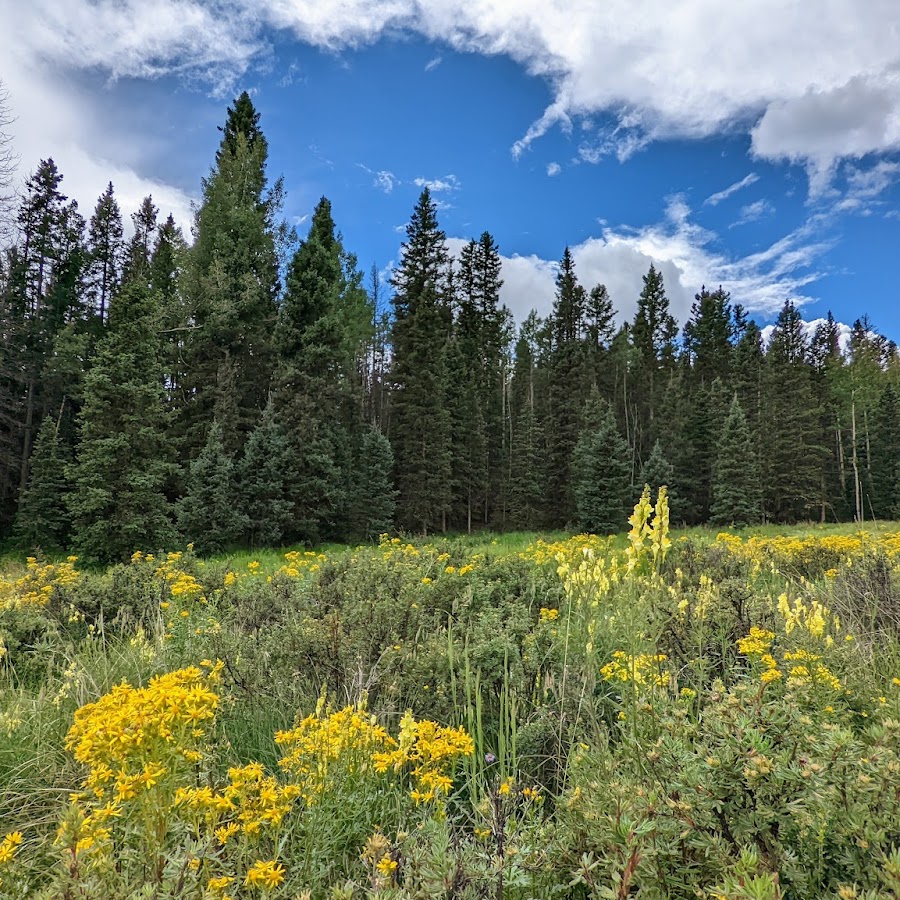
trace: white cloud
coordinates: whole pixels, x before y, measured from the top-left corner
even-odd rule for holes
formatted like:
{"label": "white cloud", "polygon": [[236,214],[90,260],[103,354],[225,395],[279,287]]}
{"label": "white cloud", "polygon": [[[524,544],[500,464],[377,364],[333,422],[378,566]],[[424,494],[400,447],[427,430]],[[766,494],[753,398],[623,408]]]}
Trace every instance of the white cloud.
{"label": "white cloud", "polygon": [[113,157],[105,152],[115,153],[117,148],[111,139],[95,145],[91,132],[92,116],[83,114],[91,109],[91,100],[82,95],[77,87],[62,83],[39,68],[26,68],[11,64],[3,75],[9,92],[10,111],[15,120],[11,128],[14,148],[20,160],[18,176],[23,180],[36,169],[40,159],[52,157],[63,176],[62,192],[78,201],[82,214],[89,219],[96,201],[111,180],[126,224],[130,229],[130,217],[145,196],[151,194],[163,220],[170,212],[189,238],[193,218],[192,197],[182,190],[158,179],[139,174],[130,159]]}
{"label": "white cloud", "polygon": [[357,163],[357,166],[369,174],[373,176],[372,186],[381,190],[386,194],[390,194],[396,185],[401,183],[400,179],[395,176],[393,172],[386,170],[382,170],[376,171],[361,163]]}
{"label": "white cloud", "polygon": [[454,191],[459,189],[461,185],[457,177],[450,173],[442,178],[434,179],[427,179],[423,177],[418,177],[414,179],[414,184],[418,187],[423,188],[427,187],[429,191],[433,193]]}
{"label": "white cloud", "polygon": [[755,173],[750,173],[742,179],[730,185],[724,189],[709,196],[704,202],[707,205],[716,205],[744,188],[753,184],[759,180],[759,176]]}
{"label": "white cloud", "polygon": [[552,162],[547,165],[547,175],[551,177],[557,176],[561,171],[561,166],[556,162]]}
{"label": "white cloud", "polygon": [[430,72],[437,68],[443,61],[443,56],[438,55],[427,62],[424,68],[424,72]]}
{"label": "white cloud", "polygon": [[[223,93],[256,61],[271,53],[270,39],[277,29],[317,47],[338,50],[373,42],[385,34],[412,33],[461,51],[507,56],[550,85],[554,98],[511,149],[518,156],[552,127],[571,129],[579,118],[600,119],[577,150],[584,161],[628,157],[654,139],[697,138],[737,131],[752,134],[752,153],[764,160],[787,160],[807,166],[813,196],[825,193],[840,161],[900,150],[900,4],[891,0],[837,0],[812,5],[806,0],[761,0],[723,5],[719,0],[647,0],[638,6],[629,0],[574,4],[557,0],[256,0],[0,0],[0,58],[18,110],[28,109],[18,133],[28,135],[22,158],[34,159],[33,144],[54,153],[69,142],[97,164],[104,136],[90,134],[84,113],[93,103],[65,84],[70,71],[89,71],[115,78],[150,77],[173,72],[204,81]],[[102,186],[91,173],[78,174],[61,158],[72,184],[83,178],[85,194],[95,195]],[[598,113],[607,113],[615,123],[604,127]]]}
{"label": "white cloud", "polygon": [[745,224],[757,221],[764,217],[774,214],[775,208],[773,204],[766,199],[761,199],[741,207],[739,219],[729,227],[736,227]]}
{"label": "white cloud", "polygon": [[374,185],[380,188],[386,193],[391,193],[398,180],[391,171],[381,170],[376,175]]}
{"label": "white cloud", "polygon": [[[803,334],[807,341],[811,341],[819,327],[827,323],[826,318],[817,318],[809,321],[801,320],[801,326]],[[842,352],[847,352],[852,332],[851,326],[838,322],[836,326],[838,334],[838,344]],[[773,323],[761,329],[761,335],[764,346],[768,345],[771,340],[775,327]]]}
{"label": "white cloud", "polygon": [[[633,318],[644,275],[652,263],[662,272],[672,312],[682,325],[687,320],[694,297],[703,285],[723,288],[731,293],[732,301],[763,317],[773,317],[788,299],[800,305],[813,301],[804,289],[821,275],[813,266],[830,244],[813,236],[820,224],[813,220],[760,252],[741,257],[731,257],[716,248],[717,235],[691,222],[691,210],[681,196],[670,198],[664,221],[642,228],[604,227],[600,236],[592,237],[571,248],[580,282],[587,288],[599,283],[605,283],[621,320]],[[556,262],[533,256],[503,257],[504,285],[501,296],[520,322],[533,307],[543,316],[552,309]],[[462,241],[452,247],[457,253]]]}

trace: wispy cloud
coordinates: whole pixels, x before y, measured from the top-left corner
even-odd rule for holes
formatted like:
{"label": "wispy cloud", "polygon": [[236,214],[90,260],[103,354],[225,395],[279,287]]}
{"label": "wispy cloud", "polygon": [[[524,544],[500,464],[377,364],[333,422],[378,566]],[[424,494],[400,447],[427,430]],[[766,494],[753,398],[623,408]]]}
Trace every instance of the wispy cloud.
{"label": "wispy cloud", "polygon": [[438,55],[427,62],[424,68],[424,72],[430,72],[440,66],[443,61],[443,56]]}
{"label": "wispy cloud", "polygon": [[393,172],[386,170],[374,170],[362,163],[357,163],[357,166],[373,177],[372,186],[381,190],[386,194],[390,194],[397,185],[401,183],[399,179],[395,176]]}
{"label": "wispy cloud", "polygon": [[560,165],[556,162],[552,162],[547,165],[546,171],[548,176],[553,177],[559,175],[562,170]]}
{"label": "wispy cloud", "polygon": [[433,179],[427,179],[423,177],[418,177],[414,180],[414,184],[421,188],[427,187],[432,193],[457,191],[461,186],[459,180],[455,175],[449,174],[441,178]]}
{"label": "wispy cloud", "polygon": [[755,183],[759,180],[759,176],[752,172],[742,179],[730,185],[724,189],[707,197],[703,204],[715,206],[727,199],[737,192]]}
{"label": "wispy cloud", "polygon": [[746,205],[741,208],[739,218],[728,227],[732,228],[757,221],[767,216],[774,214],[775,208],[773,204],[767,199],[761,199]]}

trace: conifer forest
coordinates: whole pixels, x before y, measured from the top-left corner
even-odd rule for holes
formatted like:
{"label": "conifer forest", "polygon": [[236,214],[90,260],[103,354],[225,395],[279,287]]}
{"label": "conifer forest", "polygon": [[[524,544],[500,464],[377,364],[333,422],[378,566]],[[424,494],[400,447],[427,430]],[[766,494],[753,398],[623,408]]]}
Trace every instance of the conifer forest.
{"label": "conifer forest", "polygon": [[244,93],[229,109],[194,224],[161,220],[151,196],[132,212],[132,235],[125,241],[122,213],[111,183],[88,218],[65,195],[64,176],[48,158],[27,179],[0,271],[0,528],[18,547],[65,547],[102,562],[128,558],[139,537],[147,547],[190,541],[205,554],[226,547],[369,539],[394,527],[413,534],[529,529],[615,530],[645,484],[669,486],[673,521],[688,524],[868,520],[897,514],[900,419],[897,348],[860,318],[843,348],[832,320],[807,336],[796,308],[784,306],[768,345],[737,299],[719,289],[701,290],[681,330],[671,314],[661,273],[649,268],[633,320],[620,323],[604,285],[581,284],[568,249],[562,249],[553,312],[516,323],[500,302],[500,249],[488,230],[451,258],[427,187],[412,211],[399,259],[388,286],[363,269],[342,238],[327,198],[318,202],[307,233],[296,239],[278,217],[285,186],[267,173],[267,142],[251,99]]}
{"label": "conifer forest", "polygon": [[831,316],[812,331],[789,301],[766,334],[737,298],[713,284],[697,293],[686,322],[675,321],[661,271],[650,265],[631,320],[619,314],[604,284],[583,284],[562,234],[553,311],[517,322],[501,301],[502,255],[489,230],[451,256],[432,193],[422,189],[390,275],[359,260],[341,237],[340,212],[323,196],[301,235],[283,220],[284,182],[269,170],[264,124],[246,92],[229,106],[192,223],[161,216],[152,196],[123,211],[111,182],[88,216],[71,198],[53,159],[40,160],[15,197],[0,134],[0,718],[0,900],[744,900],[899,900],[900,880],[900,354],[863,315],[848,331]]}

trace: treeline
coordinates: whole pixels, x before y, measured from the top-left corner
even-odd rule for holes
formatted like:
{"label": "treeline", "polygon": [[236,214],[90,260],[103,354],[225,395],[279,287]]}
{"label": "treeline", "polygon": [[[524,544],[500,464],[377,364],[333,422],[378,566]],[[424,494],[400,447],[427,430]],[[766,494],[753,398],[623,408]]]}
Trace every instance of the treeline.
{"label": "treeline", "polygon": [[650,267],[633,321],[620,325],[605,286],[581,286],[568,249],[560,262],[554,308],[545,320],[532,313],[518,329],[502,303],[499,247],[487,231],[452,260],[429,191],[424,189],[413,212],[387,304],[374,267],[368,284],[336,228],[328,200],[318,202],[306,239],[298,242],[280,220],[283,183],[267,179],[267,143],[246,92],[230,107],[213,167],[204,182],[190,246],[171,216],[162,222],[149,196],[132,216],[133,234],[127,241],[112,184],[100,198],[88,223],[61,190],[62,176],[49,159],[28,179],[16,213],[17,235],[0,262],[0,529],[19,546],[74,549],[86,558],[107,560],[189,539],[207,554],[227,546],[366,539],[395,528],[415,531],[570,527],[598,531],[618,529],[642,484],[669,485],[674,520],[690,524],[900,516],[900,369],[896,347],[859,320],[844,353],[832,318],[807,341],[798,312],[787,303],[765,348],[759,328],[725,291],[700,291],[681,334],[670,312],[661,273]]}

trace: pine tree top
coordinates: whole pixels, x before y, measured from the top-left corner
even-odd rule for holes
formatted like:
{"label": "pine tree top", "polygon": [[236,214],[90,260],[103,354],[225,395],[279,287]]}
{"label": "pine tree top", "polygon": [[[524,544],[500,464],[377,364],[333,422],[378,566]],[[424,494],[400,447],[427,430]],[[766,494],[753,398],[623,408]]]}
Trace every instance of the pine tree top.
{"label": "pine tree top", "polygon": [[233,156],[237,152],[237,138],[238,134],[243,134],[247,144],[252,149],[259,142],[265,143],[265,139],[259,127],[260,114],[255,108],[248,92],[244,90],[227,111],[227,118],[224,127],[218,127],[223,135],[219,150],[216,155],[217,164],[221,163],[223,155],[226,151]]}

